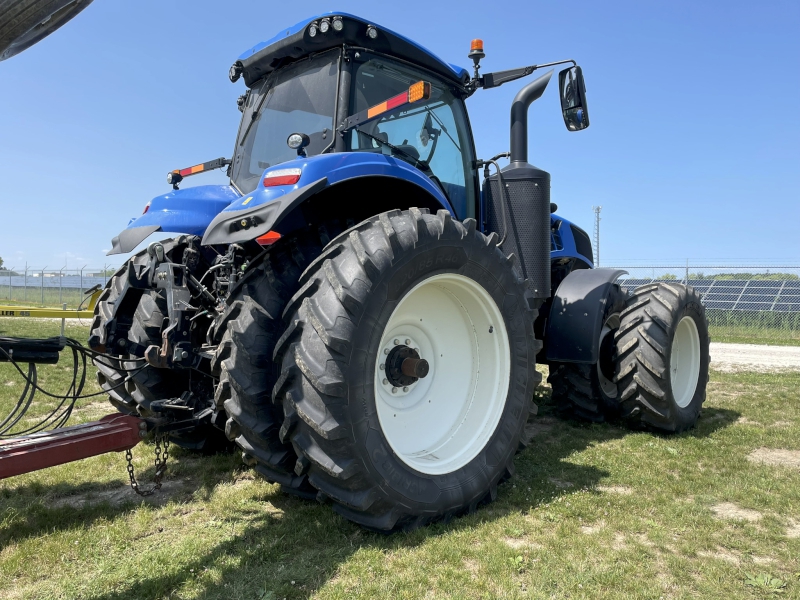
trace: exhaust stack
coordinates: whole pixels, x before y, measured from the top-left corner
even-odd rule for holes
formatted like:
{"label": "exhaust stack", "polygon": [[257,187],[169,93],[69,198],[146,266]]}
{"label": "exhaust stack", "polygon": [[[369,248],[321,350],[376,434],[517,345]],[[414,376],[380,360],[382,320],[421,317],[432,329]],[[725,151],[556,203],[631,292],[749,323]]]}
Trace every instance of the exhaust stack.
{"label": "exhaust stack", "polygon": [[510,159],[512,163],[527,163],[528,157],[528,111],[530,104],[541,97],[546,88],[553,73],[553,69],[521,89],[515,97],[511,107],[510,150],[511,155]]}

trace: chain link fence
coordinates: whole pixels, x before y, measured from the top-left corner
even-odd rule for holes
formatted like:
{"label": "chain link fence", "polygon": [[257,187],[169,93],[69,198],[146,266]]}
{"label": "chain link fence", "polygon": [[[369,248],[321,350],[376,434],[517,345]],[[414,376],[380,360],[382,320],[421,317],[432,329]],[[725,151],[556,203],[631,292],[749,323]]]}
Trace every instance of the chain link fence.
{"label": "chain link fence", "polygon": [[687,283],[700,293],[708,317],[712,340],[720,342],[791,345],[800,345],[800,265],[744,265],[692,264],[688,262],[684,264],[613,266],[628,271],[621,281],[630,289],[657,281]]}
{"label": "chain link fence", "polygon": [[100,268],[64,269],[55,270],[27,268],[21,269],[0,269],[0,303],[32,306],[62,307],[65,303],[68,308],[77,308],[88,297],[83,293],[97,285],[104,286],[116,269],[110,266]]}
{"label": "chain link fence", "polygon": [[[724,342],[792,345],[800,345],[800,265],[736,265],[676,263],[663,265],[635,264],[631,261],[620,261],[621,266],[613,265],[629,272],[622,280],[626,287],[633,288],[656,281],[671,281],[689,284],[699,292],[706,307],[713,340]],[[0,303],[15,304],[77,308],[86,297],[84,292],[96,285],[104,286],[117,267],[106,265],[98,268],[66,269],[0,269]]]}

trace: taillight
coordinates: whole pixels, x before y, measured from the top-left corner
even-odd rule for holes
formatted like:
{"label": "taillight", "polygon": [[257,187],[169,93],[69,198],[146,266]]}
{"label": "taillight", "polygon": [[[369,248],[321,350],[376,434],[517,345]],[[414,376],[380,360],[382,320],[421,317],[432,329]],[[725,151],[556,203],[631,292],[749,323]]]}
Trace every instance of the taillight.
{"label": "taillight", "polygon": [[277,232],[273,231],[269,231],[263,235],[256,238],[256,241],[259,245],[266,246],[273,244],[281,238],[281,234]]}
{"label": "taillight", "polygon": [[298,182],[302,174],[302,170],[298,168],[290,168],[272,171],[266,174],[263,180],[263,185],[267,187],[283,185],[292,185]]}

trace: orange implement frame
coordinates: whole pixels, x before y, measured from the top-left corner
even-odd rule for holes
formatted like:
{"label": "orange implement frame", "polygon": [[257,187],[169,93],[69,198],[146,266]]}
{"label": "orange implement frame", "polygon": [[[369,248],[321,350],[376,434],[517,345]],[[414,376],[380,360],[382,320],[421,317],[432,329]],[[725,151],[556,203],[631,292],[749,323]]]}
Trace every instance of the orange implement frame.
{"label": "orange implement frame", "polygon": [[104,416],[100,420],[8,440],[0,442],[0,479],[9,477],[113,451],[124,451],[132,448],[146,435],[146,423],[137,417],[117,414]]}

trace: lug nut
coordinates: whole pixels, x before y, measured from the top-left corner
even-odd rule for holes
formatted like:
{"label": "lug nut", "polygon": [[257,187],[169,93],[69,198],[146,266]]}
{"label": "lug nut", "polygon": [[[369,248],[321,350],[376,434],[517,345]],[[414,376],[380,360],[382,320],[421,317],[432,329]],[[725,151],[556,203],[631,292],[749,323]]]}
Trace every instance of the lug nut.
{"label": "lug nut", "polygon": [[383,385],[388,385],[388,379],[383,379],[382,382]]}
{"label": "lug nut", "polygon": [[405,340],[405,345],[410,346],[411,342],[410,338]]}
{"label": "lug nut", "polygon": [[409,387],[408,386],[404,386],[406,387],[403,387],[403,392],[407,392],[409,391]]}
{"label": "lug nut", "polygon": [[393,394],[397,392],[397,388],[396,387],[392,387],[391,391]]}
{"label": "lug nut", "polygon": [[400,341],[398,339],[394,339],[393,341],[394,345],[400,345]]}
{"label": "lug nut", "polygon": [[384,350],[384,354],[387,355],[389,354],[389,349],[387,348],[385,349]]}
{"label": "lug nut", "polygon": [[385,364],[381,364],[379,367],[380,370],[384,370],[385,368]]}

